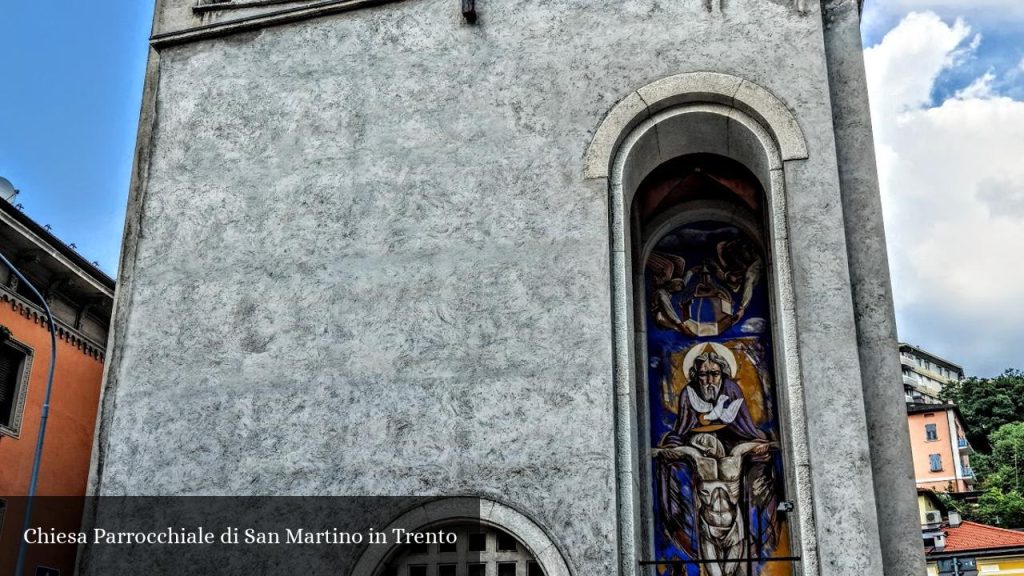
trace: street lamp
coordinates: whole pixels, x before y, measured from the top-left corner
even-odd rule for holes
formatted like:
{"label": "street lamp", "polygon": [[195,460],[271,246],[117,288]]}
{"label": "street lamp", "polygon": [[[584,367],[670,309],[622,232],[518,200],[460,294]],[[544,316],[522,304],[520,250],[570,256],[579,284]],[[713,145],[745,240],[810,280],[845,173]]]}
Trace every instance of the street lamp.
{"label": "street lamp", "polygon": [[51,353],[44,401],[41,412],[40,423],[27,498],[23,524],[15,568],[15,576],[22,576],[25,557],[27,550],[27,542],[24,537],[25,532],[30,528],[31,515],[33,506],[33,500],[36,490],[49,410],[57,350],[55,324],[51,313],[46,301],[35,287],[1,252],[0,259],[17,277],[23,286],[27,286],[41,304],[46,314],[50,333],[51,345]]}

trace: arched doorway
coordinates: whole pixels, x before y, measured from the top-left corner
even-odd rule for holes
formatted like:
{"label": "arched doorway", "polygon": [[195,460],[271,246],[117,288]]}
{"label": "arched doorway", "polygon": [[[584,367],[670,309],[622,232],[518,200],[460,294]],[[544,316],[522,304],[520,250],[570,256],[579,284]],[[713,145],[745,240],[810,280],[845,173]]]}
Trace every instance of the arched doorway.
{"label": "arched doorway", "polygon": [[434,543],[416,546],[369,546],[358,559],[350,574],[356,576],[570,576],[569,568],[559,548],[544,529],[521,512],[505,504],[488,499],[469,497],[453,497],[433,500],[404,512],[388,524],[383,531],[388,533],[397,528],[412,532],[443,531],[456,534],[455,545]]}
{"label": "arched doorway", "polygon": [[453,525],[441,525],[436,527],[455,535],[454,542],[413,545],[405,545],[396,549],[381,572],[381,576],[543,576],[544,572],[537,560],[527,547],[514,536],[499,528],[477,523],[458,523]]}

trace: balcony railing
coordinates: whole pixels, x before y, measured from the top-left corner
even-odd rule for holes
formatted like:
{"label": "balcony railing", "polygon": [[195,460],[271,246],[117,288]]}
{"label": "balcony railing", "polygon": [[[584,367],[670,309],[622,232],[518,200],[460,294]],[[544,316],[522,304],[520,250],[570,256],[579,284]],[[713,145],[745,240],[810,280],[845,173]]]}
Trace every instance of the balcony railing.
{"label": "balcony railing", "polygon": [[969,446],[968,442],[966,438],[962,437],[958,438],[958,447],[962,449],[966,448]]}
{"label": "balcony railing", "polygon": [[963,476],[966,477],[974,477],[974,473],[972,468],[970,467],[963,467],[962,472],[963,470]]}

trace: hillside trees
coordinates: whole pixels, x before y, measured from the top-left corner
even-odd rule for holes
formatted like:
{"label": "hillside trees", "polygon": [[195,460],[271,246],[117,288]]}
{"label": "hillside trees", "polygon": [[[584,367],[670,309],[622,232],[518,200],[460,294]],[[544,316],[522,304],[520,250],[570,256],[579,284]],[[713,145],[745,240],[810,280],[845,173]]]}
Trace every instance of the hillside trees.
{"label": "hillside trees", "polygon": [[1009,528],[1024,528],[1024,371],[1008,370],[994,378],[971,378],[949,384],[943,391],[947,400],[957,404],[967,427],[968,439],[977,452],[971,456],[971,466],[982,480],[982,494],[975,505],[965,506],[948,499],[946,503],[958,507],[965,518],[988,524]]}
{"label": "hillside trees", "polygon": [[947,400],[956,404],[968,426],[967,437],[976,450],[988,455],[991,451],[990,436],[1003,425],[1024,420],[1024,374],[1021,370],[1009,369],[996,378],[982,378],[972,377],[947,385],[943,390],[943,395]]}

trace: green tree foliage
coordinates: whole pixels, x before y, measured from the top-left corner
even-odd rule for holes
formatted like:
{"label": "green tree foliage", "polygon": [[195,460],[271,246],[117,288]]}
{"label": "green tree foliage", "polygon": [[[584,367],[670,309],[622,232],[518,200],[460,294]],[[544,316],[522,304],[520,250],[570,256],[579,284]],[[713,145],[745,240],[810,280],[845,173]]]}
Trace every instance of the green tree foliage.
{"label": "green tree foliage", "polygon": [[971,456],[971,466],[982,481],[981,489],[983,493],[976,504],[968,505],[945,498],[947,505],[958,508],[965,519],[1010,528],[1024,528],[1024,421],[1024,371],[1009,369],[996,378],[969,378],[946,386],[943,391],[944,398],[957,405],[967,426],[968,439],[977,452]]}
{"label": "green tree foliage", "polygon": [[985,488],[997,488],[1006,493],[1013,491],[1020,493],[1024,479],[1021,466],[1024,466],[1024,421],[1002,425],[989,436],[992,452],[986,457],[982,458],[985,475]]}
{"label": "green tree foliage", "polygon": [[1024,497],[1016,489],[1005,493],[995,486],[986,490],[980,498],[971,516],[979,522],[992,525],[1011,528],[1024,526]]}
{"label": "green tree foliage", "polygon": [[936,495],[949,507],[959,510],[964,519],[1007,528],[1024,528],[1024,422],[1013,422],[1002,425],[991,434],[988,439],[992,450],[991,454],[977,453],[971,456],[971,466],[983,480],[982,489],[983,493],[976,504],[968,505],[945,494]]}
{"label": "green tree foliage", "polygon": [[996,378],[979,378],[973,377],[947,385],[943,390],[944,398],[958,405],[964,419],[968,424],[968,439],[977,451],[989,454],[992,448],[989,437],[1003,425],[1018,421],[1024,413],[1024,371],[1009,369]]}

